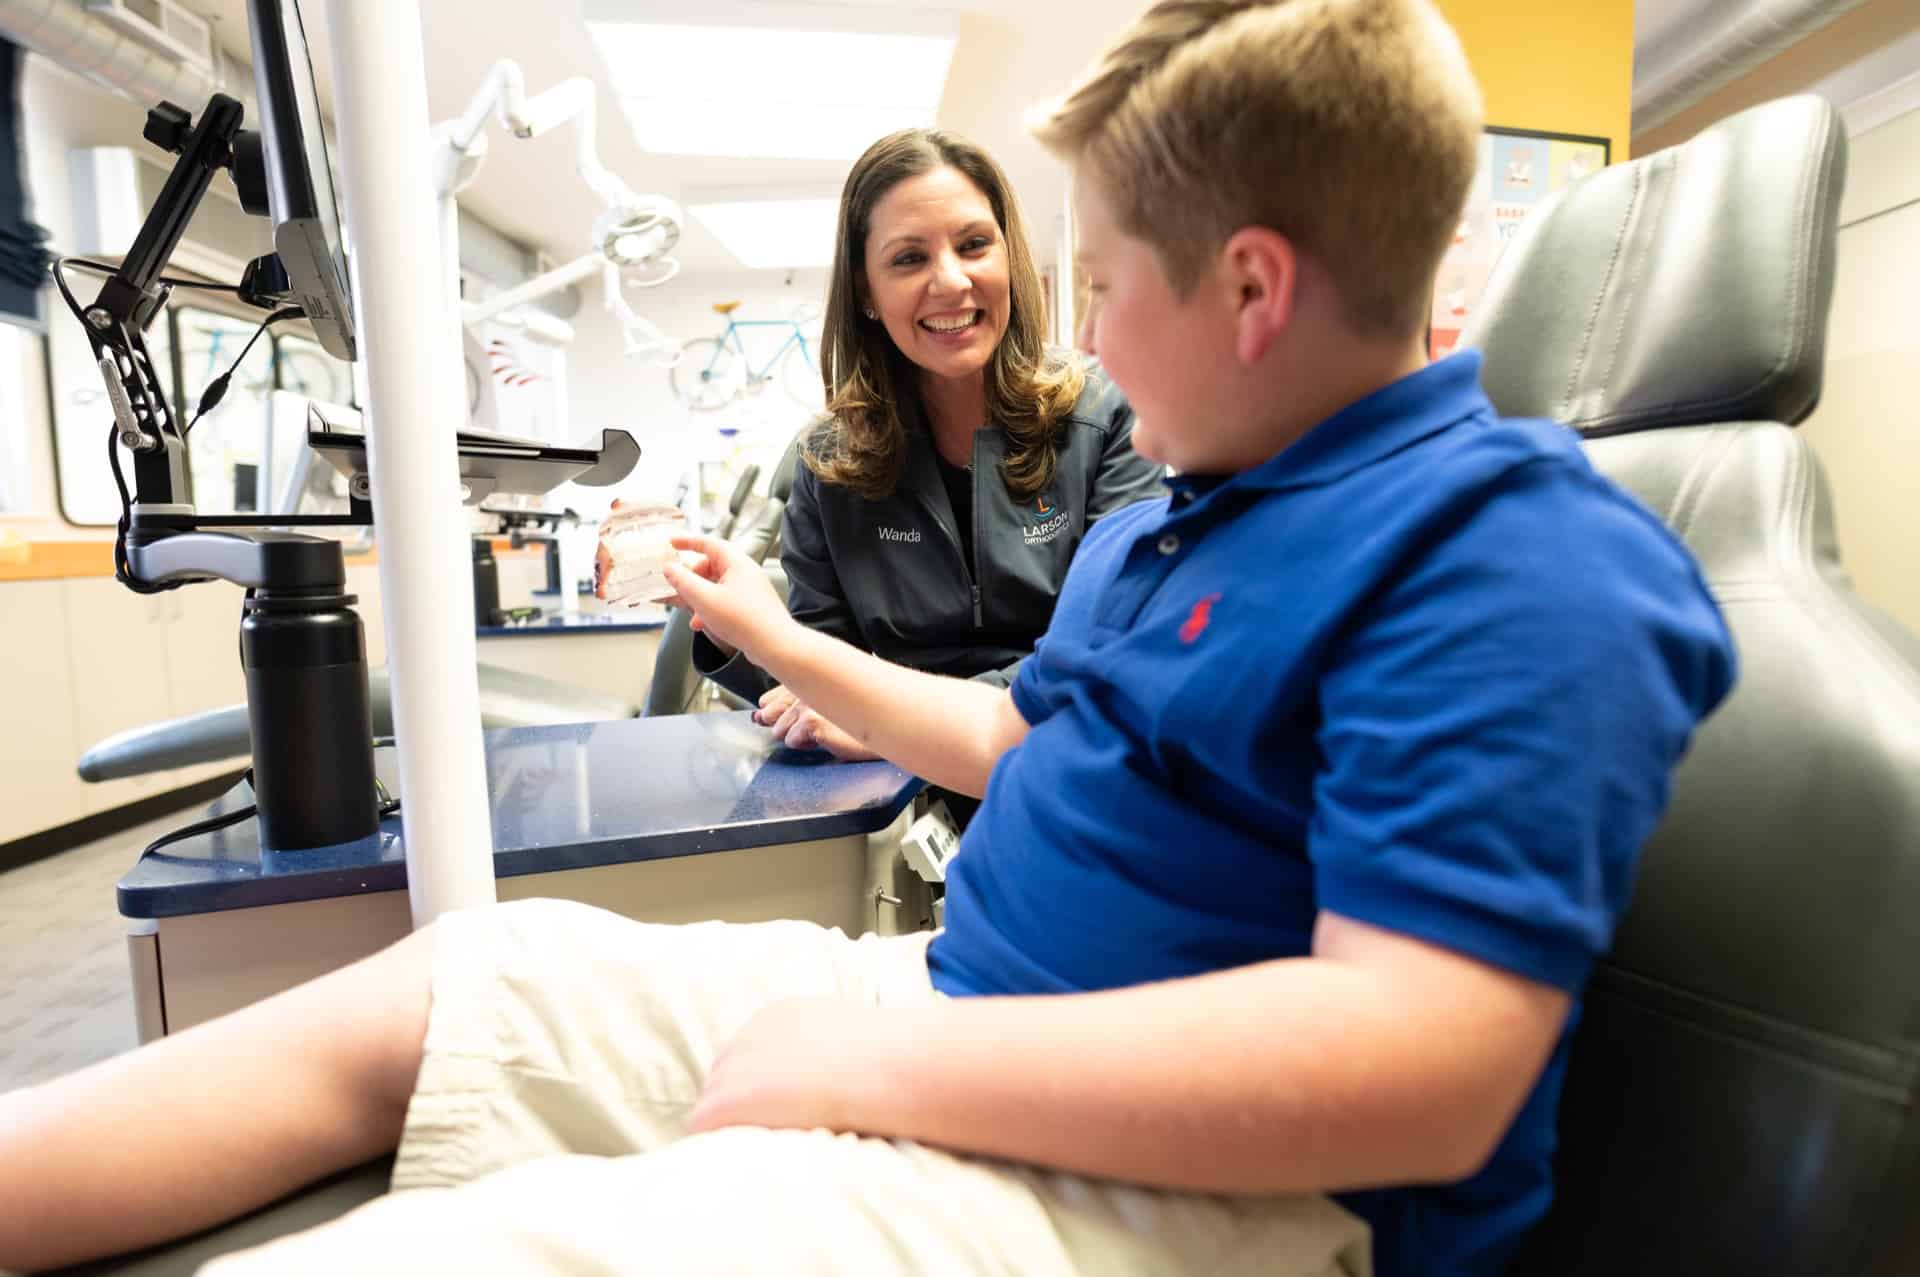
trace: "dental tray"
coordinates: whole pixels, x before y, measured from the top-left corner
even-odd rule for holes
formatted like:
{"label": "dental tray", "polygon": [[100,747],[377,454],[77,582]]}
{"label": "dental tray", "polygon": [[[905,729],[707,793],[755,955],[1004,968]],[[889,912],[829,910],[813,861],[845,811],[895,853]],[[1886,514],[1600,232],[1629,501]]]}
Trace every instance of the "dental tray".
{"label": "dental tray", "polygon": [[[465,503],[475,504],[494,494],[542,495],[567,482],[596,487],[610,486],[625,478],[639,461],[640,447],[626,430],[604,429],[600,447],[559,447],[542,441],[491,432],[464,430],[455,435]],[[314,402],[309,404],[307,445],[353,483],[364,485],[368,470],[366,437],[360,411],[347,406]]]}

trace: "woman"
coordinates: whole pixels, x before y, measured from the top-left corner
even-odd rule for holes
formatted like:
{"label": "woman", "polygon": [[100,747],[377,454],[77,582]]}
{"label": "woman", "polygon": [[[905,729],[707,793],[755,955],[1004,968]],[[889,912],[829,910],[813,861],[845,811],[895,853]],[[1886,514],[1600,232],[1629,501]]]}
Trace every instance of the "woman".
{"label": "woman", "polygon": [[[855,162],[844,187],[824,323],[822,359],[830,413],[804,441],[781,533],[790,612],[804,623],[906,666],[1005,685],[1047,626],[1070,560],[1091,522],[1130,502],[1162,493],[1162,469],[1131,450],[1132,409],[1098,371],[1045,344],[1045,298],[1006,175],[982,149],[944,130],[913,129],[886,136]],[[875,756],[703,633],[695,640],[695,667],[738,695],[761,702],[755,716],[793,748],[825,747],[844,759]]]}

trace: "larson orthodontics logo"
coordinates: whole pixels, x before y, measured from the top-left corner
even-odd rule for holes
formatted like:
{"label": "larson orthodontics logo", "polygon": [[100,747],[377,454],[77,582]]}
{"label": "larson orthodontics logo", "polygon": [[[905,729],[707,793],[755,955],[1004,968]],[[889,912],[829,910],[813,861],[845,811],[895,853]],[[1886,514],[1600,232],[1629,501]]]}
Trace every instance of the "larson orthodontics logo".
{"label": "larson orthodontics logo", "polygon": [[911,543],[918,543],[923,539],[919,529],[900,529],[882,526],[878,530],[878,538],[883,541]]}
{"label": "larson orthodontics logo", "polygon": [[1051,501],[1047,495],[1043,494],[1033,502],[1031,514],[1034,523],[1022,529],[1024,543],[1029,546],[1043,544],[1056,539],[1066,531],[1070,522],[1067,514]]}

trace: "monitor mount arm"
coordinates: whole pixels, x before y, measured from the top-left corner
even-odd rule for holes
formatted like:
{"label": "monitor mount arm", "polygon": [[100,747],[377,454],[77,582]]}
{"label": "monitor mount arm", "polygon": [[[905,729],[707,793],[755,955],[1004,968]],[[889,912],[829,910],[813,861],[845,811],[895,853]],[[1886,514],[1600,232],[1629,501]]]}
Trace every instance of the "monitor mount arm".
{"label": "monitor mount arm", "polygon": [[[348,516],[199,516],[188,499],[186,437],[170,409],[143,336],[172,290],[161,274],[218,170],[230,168],[249,212],[266,213],[265,174],[259,135],[241,131],[241,103],[216,93],[196,124],[178,107],[164,102],[149,113],[146,138],[179,157],[127,256],[80,315],[115,413],[115,441],[133,454],[136,490],[123,522],[124,560],[115,569],[130,587],[145,591],[216,578],[247,587],[239,644],[247,686],[253,760],[251,775],[263,848],[295,850],[353,841],[376,833],[378,818],[364,634],[347,592],[341,543],[301,533],[261,530],[260,525],[369,524],[372,507],[357,497]],[[249,267],[239,293],[255,305],[279,305],[286,280],[276,258],[259,258]]]}
{"label": "monitor mount arm", "polygon": [[160,276],[217,172],[232,165],[243,109],[238,101],[216,93],[189,134],[187,113],[166,102],[149,112],[145,136],[180,156],[119,269],[109,278],[81,317],[115,414],[118,442],[133,454],[137,490],[143,504],[166,507],[184,500],[187,491],[184,435],[171,413],[143,335],[172,291]]}
{"label": "monitor mount arm", "polygon": [[[144,136],[179,158],[128,253],[81,317],[115,413],[118,443],[134,455],[135,493],[129,532],[129,553],[158,537],[197,528],[314,525],[364,525],[371,521],[371,507],[357,499],[348,516],[198,516],[187,502],[185,435],[169,407],[143,336],[172,291],[161,274],[218,171],[230,169],[244,208],[255,215],[267,215],[266,181],[260,134],[240,129],[243,106],[229,96],[214,94],[196,127],[187,112],[166,101],[150,111]],[[249,264],[239,291],[243,300],[267,310],[287,301],[287,280],[276,256],[268,255]]]}

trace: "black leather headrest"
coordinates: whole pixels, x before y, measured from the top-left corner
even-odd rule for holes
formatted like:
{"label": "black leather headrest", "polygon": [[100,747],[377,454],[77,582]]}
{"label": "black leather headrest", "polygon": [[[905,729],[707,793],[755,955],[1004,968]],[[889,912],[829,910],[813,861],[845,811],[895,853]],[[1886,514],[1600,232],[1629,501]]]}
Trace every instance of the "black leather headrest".
{"label": "black leather headrest", "polygon": [[777,462],[770,477],[768,490],[769,496],[784,502],[789,500],[801,449],[813,427],[809,425],[795,435]]}
{"label": "black leather headrest", "polygon": [[1594,437],[1659,427],[1753,420],[1798,424],[1818,403],[1822,381],[1826,320],[1834,284],[1837,216],[1844,183],[1845,139],[1835,110],[1821,98],[1802,96],[1772,102],[1730,117],[1680,146],[1600,171],[1533,211],[1501,259],[1460,345],[1485,352],[1484,388],[1503,415],[1554,418]]}
{"label": "black leather headrest", "polygon": [[732,493],[728,505],[728,512],[737,516],[742,510],[751,494],[760,473],[760,467],[757,463],[747,465],[742,472]]}

